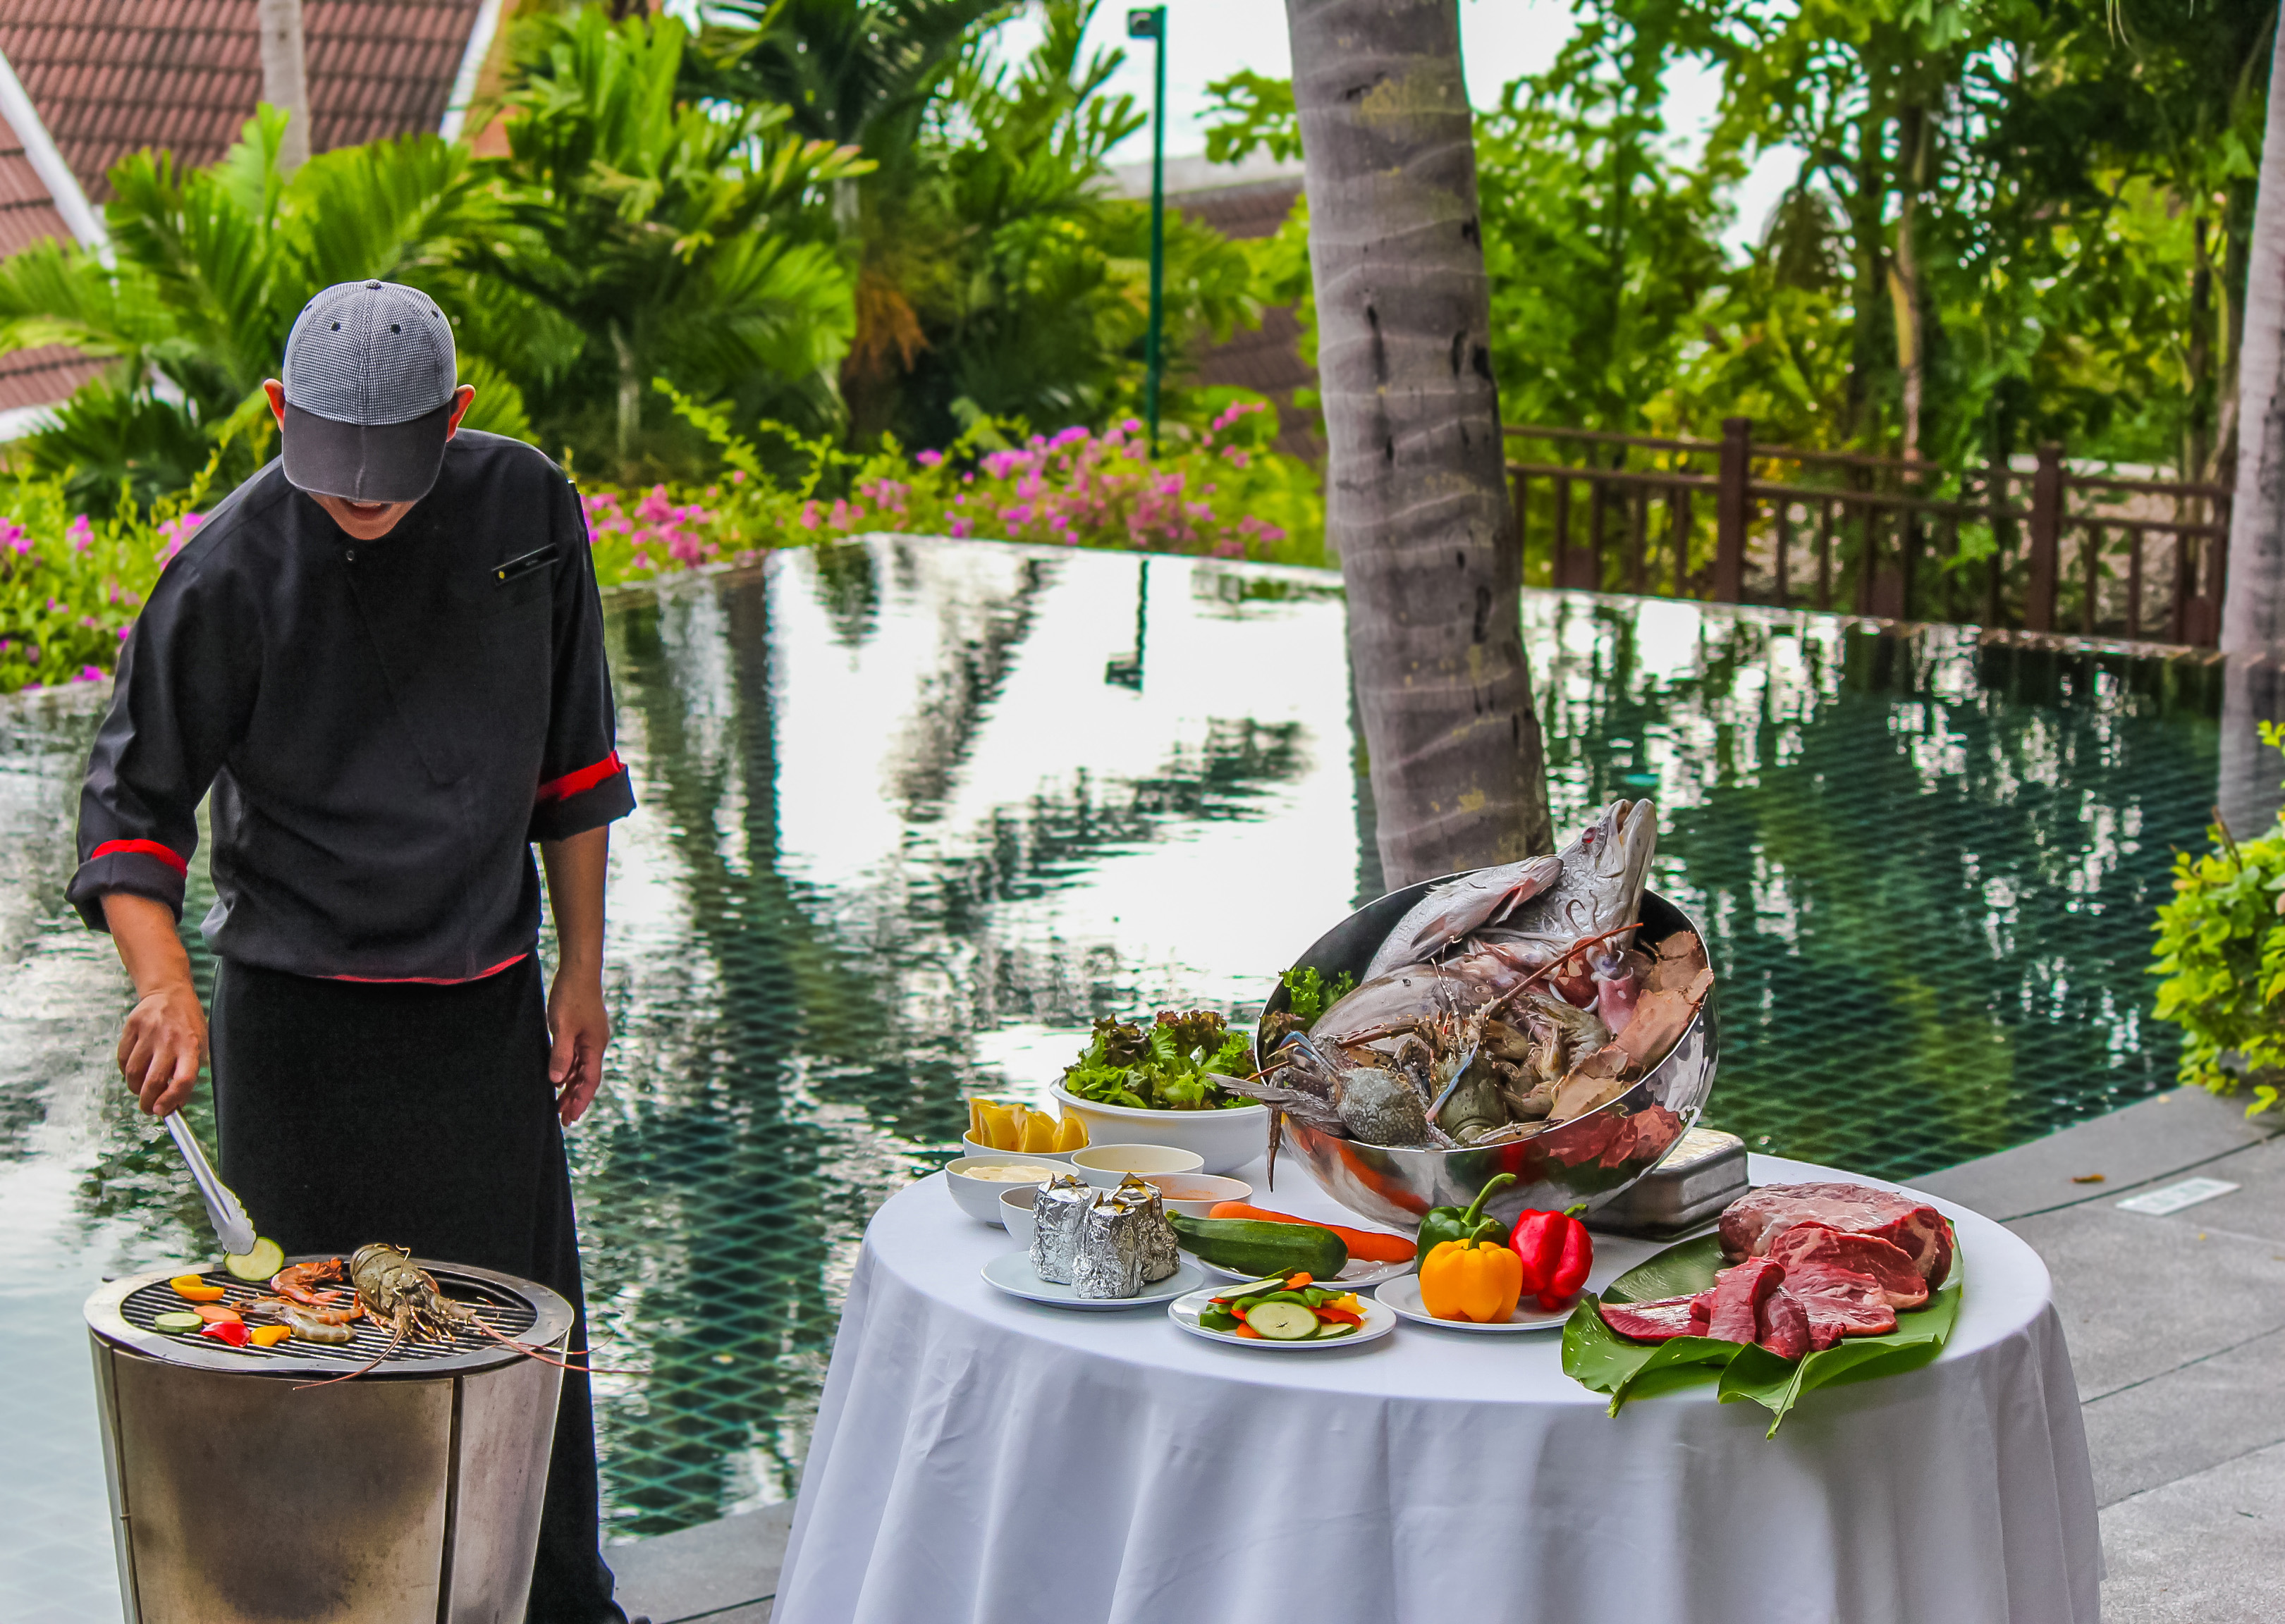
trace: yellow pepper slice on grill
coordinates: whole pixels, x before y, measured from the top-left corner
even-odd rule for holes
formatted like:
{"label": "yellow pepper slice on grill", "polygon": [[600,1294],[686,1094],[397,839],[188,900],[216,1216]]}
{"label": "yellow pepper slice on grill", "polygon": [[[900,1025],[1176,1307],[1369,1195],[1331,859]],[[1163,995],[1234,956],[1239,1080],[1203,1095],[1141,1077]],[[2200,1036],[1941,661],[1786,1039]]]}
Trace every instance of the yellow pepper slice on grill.
{"label": "yellow pepper slice on grill", "polygon": [[285,1325],[269,1325],[252,1328],[249,1332],[249,1340],[255,1345],[265,1347],[272,1346],[288,1338],[291,1334],[290,1328]]}
{"label": "yellow pepper slice on grill", "polygon": [[1504,1244],[1464,1239],[1437,1243],[1422,1260],[1418,1267],[1419,1290],[1424,1305],[1433,1318],[1486,1323],[1504,1322],[1513,1315],[1521,1293],[1522,1260]]}
{"label": "yellow pepper slice on grill", "polygon": [[220,1301],[226,1294],[225,1287],[208,1283],[200,1275],[185,1275],[171,1278],[169,1284],[178,1296],[189,1301],[205,1303]]}

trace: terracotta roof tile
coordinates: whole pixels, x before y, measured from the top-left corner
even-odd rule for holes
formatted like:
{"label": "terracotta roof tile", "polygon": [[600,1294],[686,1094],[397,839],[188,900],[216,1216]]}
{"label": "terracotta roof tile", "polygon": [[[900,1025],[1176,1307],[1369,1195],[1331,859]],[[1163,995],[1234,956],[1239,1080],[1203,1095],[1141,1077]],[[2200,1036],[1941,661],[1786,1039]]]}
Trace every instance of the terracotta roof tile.
{"label": "terracotta roof tile", "polygon": [[[0,44],[83,189],[98,203],[109,195],[104,174],[122,156],[146,146],[164,147],[189,168],[211,163],[222,155],[254,110],[261,87],[253,0],[0,0]],[[305,0],[304,19],[314,150],[437,127],[481,0]]]}
{"label": "terracotta roof tile", "polygon": [[0,355],[0,411],[55,404],[68,397],[84,381],[98,374],[107,363],[86,357],[67,346],[50,346]]}

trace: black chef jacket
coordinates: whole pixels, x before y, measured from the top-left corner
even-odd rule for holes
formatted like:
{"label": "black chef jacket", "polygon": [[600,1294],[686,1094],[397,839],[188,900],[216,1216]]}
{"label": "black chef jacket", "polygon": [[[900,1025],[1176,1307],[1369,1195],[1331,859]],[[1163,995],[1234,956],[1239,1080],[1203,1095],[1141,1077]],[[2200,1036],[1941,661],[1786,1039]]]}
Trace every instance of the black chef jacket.
{"label": "black chef jacket", "polygon": [[534,949],[540,916],[539,884],[529,842],[569,837],[626,815],[634,800],[618,757],[597,587],[577,490],[541,452],[512,439],[464,430],[449,442],[436,485],[386,537],[353,540],[271,463],[215,508],[162,574],[122,650],[114,699],[93,748],[81,801],[78,867],[67,893],[90,927],[106,928],[100,899],[111,890],[155,897],[180,914],[199,801],[211,789],[213,905],[201,930],[224,959],[313,977],[448,983],[493,974]]}

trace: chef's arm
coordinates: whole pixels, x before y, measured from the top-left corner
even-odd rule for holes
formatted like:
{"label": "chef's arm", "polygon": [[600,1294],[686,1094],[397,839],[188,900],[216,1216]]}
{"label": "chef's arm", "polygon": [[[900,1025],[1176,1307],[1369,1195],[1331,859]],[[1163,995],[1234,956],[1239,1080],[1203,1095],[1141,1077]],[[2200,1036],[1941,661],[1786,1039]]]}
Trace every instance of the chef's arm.
{"label": "chef's arm", "polygon": [[604,824],[568,837],[539,843],[558,945],[558,962],[547,1004],[551,1040],[549,1079],[557,1091],[560,1119],[567,1127],[583,1115],[601,1081],[602,1057],[611,1032],[601,988],[609,824]]}
{"label": "chef's arm", "polygon": [[185,1103],[191,1094],[208,1052],[208,1023],[192,983],[187,954],[177,931],[173,911],[165,902],[130,892],[111,890],[101,897],[103,915],[138,998],[125,1024],[116,1055],[122,1072],[145,1112],[163,1118]]}

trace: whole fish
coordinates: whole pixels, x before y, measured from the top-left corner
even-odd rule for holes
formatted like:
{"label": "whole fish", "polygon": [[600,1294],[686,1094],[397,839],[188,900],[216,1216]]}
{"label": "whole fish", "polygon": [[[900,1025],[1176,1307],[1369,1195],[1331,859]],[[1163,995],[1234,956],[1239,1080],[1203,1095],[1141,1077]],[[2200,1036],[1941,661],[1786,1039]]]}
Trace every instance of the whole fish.
{"label": "whole fish", "polygon": [[[1563,868],[1559,879],[1475,932],[1480,945],[1488,947],[1506,945],[1538,963],[1545,963],[1585,937],[1614,930],[1636,920],[1657,843],[1656,807],[1649,800],[1617,800],[1557,855]],[[1614,973],[1632,941],[1631,930],[1600,943],[1590,953],[1597,972]]]}
{"label": "whole fish", "polygon": [[1362,979],[1368,982],[1402,968],[1429,961],[1481,929],[1505,919],[1563,877],[1565,872],[1561,855],[1543,855],[1517,862],[1471,871],[1428,892],[1399,920],[1369,964]]}

